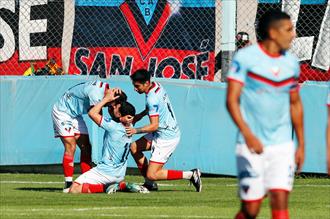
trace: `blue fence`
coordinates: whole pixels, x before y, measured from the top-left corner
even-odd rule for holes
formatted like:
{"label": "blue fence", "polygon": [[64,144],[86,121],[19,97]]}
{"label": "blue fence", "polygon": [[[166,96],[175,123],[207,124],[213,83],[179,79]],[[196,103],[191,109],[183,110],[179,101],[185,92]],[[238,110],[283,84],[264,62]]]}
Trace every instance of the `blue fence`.
{"label": "blue fence", "polygon": [[[83,81],[97,79],[80,76],[50,77],[12,77],[0,76],[0,89],[1,94],[0,111],[0,123],[1,127],[0,138],[0,165],[55,164],[61,163],[63,152],[63,146],[59,139],[54,139],[51,117],[52,105],[67,88]],[[182,137],[179,145],[167,165],[168,168],[182,169],[201,168],[204,173],[235,175],[236,171],[234,154],[236,129],[227,112],[225,105],[226,84],[212,82],[157,79],[168,91],[182,131]],[[306,151],[306,160],[303,170],[305,172],[326,173],[325,143],[327,83],[314,83],[307,83],[302,86],[301,95],[303,99],[305,114]],[[109,82],[111,87],[121,87],[127,94],[129,99],[136,107],[138,112],[144,109],[144,95],[140,95],[133,91],[129,78],[124,76],[117,76],[105,81]],[[103,131],[86,117],[84,117],[89,129],[93,147],[93,160],[97,161],[101,150],[102,144]],[[135,126],[141,126],[149,121],[145,118]],[[129,167],[137,167],[131,157],[129,161]]]}

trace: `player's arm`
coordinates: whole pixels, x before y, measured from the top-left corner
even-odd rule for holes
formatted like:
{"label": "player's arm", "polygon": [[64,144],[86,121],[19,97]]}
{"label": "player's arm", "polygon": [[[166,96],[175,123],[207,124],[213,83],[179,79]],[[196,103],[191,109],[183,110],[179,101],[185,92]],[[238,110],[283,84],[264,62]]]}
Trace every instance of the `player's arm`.
{"label": "player's arm", "polygon": [[228,111],[232,118],[234,122],[237,126],[242,134],[245,140],[247,145],[250,149],[251,150],[259,154],[263,152],[263,147],[259,139],[255,137],[246,122],[245,122],[241,113],[240,106],[240,97],[243,85],[243,84],[237,81],[231,80],[229,80],[228,83],[227,93],[226,104]]}
{"label": "player's arm", "polygon": [[150,124],[142,127],[140,128],[127,127],[126,130],[127,135],[130,136],[134,134],[147,133],[155,132],[158,129],[159,125],[159,117],[158,115],[156,116],[149,116]]}
{"label": "player's arm", "polygon": [[148,115],[148,108],[146,107],[147,108],[140,113],[136,115],[135,116],[133,120],[133,124],[134,124],[139,121],[145,116]]}
{"label": "player's arm", "polygon": [[295,155],[295,160],[297,167],[297,172],[300,172],[304,161],[304,135],[303,114],[303,108],[301,99],[298,91],[292,91],[294,92],[290,92],[290,111],[292,123],[297,137],[298,145]]}
{"label": "player's arm", "polygon": [[89,117],[97,124],[100,125],[102,120],[102,115],[100,112],[102,111],[102,107],[103,107],[109,103],[110,102],[118,98],[120,96],[116,96],[115,98],[116,91],[114,90],[109,90],[101,101],[91,108],[88,113]]}

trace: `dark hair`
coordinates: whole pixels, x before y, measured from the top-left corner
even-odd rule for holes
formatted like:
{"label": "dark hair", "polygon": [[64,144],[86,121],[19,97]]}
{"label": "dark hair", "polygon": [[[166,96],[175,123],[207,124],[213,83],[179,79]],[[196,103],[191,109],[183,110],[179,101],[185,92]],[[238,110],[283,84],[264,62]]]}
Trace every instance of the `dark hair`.
{"label": "dark hair", "polygon": [[144,69],[140,69],[136,71],[130,76],[132,81],[135,82],[146,83],[144,82],[150,81],[151,75],[152,74],[148,71]]}
{"label": "dark hair", "polygon": [[122,102],[126,102],[127,100],[127,96],[124,92],[123,90],[121,93],[117,93],[115,96],[115,97],[119,96],[119,98],[118,98],[113,102],[116,104],[121,104]]}
{"label": "dark hair", "polygon": [[290,21],[290,16],[286,13],[279,10],[270,10],[263,14],[259,20],[257,27],[257,30],[258,38],[263,41],[269,38],[269,29],[277,22],[281,20],[284,20],[289,19]]}
{"label": "dark hair", "polygon": [[122,101],[119,111],[121,114],[121,116],[132,115],[130,116],[135,116],[136,111],[134,106],[128,102],[124,101],[123,103]]}

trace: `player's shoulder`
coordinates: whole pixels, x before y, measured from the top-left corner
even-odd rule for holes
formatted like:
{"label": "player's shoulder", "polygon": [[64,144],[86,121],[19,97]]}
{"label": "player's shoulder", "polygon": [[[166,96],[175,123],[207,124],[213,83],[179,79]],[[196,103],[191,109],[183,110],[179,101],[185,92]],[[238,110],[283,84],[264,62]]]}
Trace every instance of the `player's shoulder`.
{"label": "player's shoulder", "polygon": [[256,56],[258,53],[258,48],[257,44],[255,44],[239,49],[235,54],[235,59],[240,61],[249,62],[256,59],[250,58]]}
{"label": "player's shoulder", "polygon": [[293,62],[294,62],[298,63],[299,61],[298,57],[294,54],[289,51],[285,51],[284,56],[285,54],[285,57]]}

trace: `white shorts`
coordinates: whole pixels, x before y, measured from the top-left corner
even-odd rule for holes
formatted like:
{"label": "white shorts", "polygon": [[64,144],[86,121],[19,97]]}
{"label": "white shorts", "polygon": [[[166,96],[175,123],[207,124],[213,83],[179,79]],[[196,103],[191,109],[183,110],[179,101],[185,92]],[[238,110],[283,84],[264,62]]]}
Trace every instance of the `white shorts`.
{"label": "white shorts", "polygon": [[73,137],[77,135],[83,134],[87,134],[88,136],[88,130],[86,125],[82,117],[83,116],[73,117],[72,117],[66,113],[58,110],[55,106],[52,111],[53,128],[54,128],[55,137]]}
{"label": "white shorts", "polygon": [[152,133],[147,134],[143,137],[149,142],[151,142],[151,156],[150,161],[153,162],[162,164],[166,163],[176,148],[180,140],[180,137],[174,138],[175,139],[166,140],[155,137],[154,137]]}
{"label": "white shorts", "polygon": [[293,186],[295,165],[294,158],[295,149],[293,142],[289,142],[281,144],[268,146],[264,147],[264,152],[261,154],[252,153],[245,144],[238,144],[236,150],[236,156],[239,184],[239,194],[242,201],[260,201],[269,191],[276,190],[280,190],[291,191]]}
{"label": "white shorts", "polygon": [[82,184],[86,183],[91,184],[102,184],[107,185],[111,184],[118,183],[124,180],[124,177],[113,177],[105,175],[100,172],[94,168],[93,168],[79,176],[75,181],[77,183]]}

